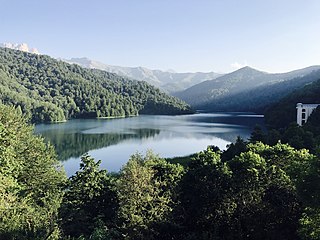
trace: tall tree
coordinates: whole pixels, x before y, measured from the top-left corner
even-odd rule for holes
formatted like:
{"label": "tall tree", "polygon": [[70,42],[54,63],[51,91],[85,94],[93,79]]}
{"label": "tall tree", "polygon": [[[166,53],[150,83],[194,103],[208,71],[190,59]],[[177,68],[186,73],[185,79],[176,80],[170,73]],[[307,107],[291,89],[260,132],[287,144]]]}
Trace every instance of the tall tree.
{"label": "tall tree", "polygon": [[100,170],[99,167],[101,161],[95,162],[94,159],[87,155],[85,155],[81,158],[80,169],[69,180],[66,186],[66,192],[62,204],[60,215],[62,219],[61,226],[65,236],[77,237],[82,236],[89,237],[94,232],[95,228],[102,228],[101,224],[106,228],[114,227],[114,219],[118,206],[118,202],[113,178],[109,175],[108,175],[106,170]]}
{"label": "tall tree", "polygon": [[33,135],[33,128],[25,123],[25,120],[18,110],[0,105],[0,239],[53,239],[58,238],[59,230],[57,227],[57,214],[62,198],[62,185],[65,180],[65,175],[58,163],[56,155],[52,146],[44,143],[43,139],[37,136]]}
{"label": "tall tree", "polygon": [[191,239],[213,239],[221,234],[222,229],[229,224],[230,217],[235,209],[232,201],[229,197],[229,194],[232,174],[226,164],[221,161],[220,156],[220,152],[215,152],[212,148],[208,147],[205,151],[201,152],[189,163],[189,167],[181,183],[181,192],[179,196],[180,204],[175,215],[175,220],[177,225],[180,225],[181,230],[176,232],[179,234],[175,237],[181,238],[184,236]]}
{"label": "tall tree", "polygon": [[144,157],[139,154],[133,155],[125,166],[121,169],[118,187],[120,204],[119,213],[119,219],[122,224],[124,234],[133,239],[157,239],[160,237],[157,227],[168,220],[168,218],[176,203],[175,198],[174,189],[181,178],[184,169],[179,165],[171,164],[162,159],[150,152]]}

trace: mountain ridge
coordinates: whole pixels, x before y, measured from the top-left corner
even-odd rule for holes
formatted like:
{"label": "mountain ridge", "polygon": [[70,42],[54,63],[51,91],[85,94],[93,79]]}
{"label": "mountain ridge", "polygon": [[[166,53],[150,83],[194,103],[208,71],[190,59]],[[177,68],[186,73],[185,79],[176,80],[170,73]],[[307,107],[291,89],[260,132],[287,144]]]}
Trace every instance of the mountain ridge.
{"label": "mountain ridge", "polygon": [[211,80],[223,75],[218,73],[212,72],[191,72],[179,73],[171,71],[154,70],[139,66],[137,67],[128,67],[108,65],[85,57],[81,57],[82,58],[60,59],[72,64],[77,64],[83,67],[99,69],[118,74],[118,75],[128,77],[132,79],[138,80],[145,81],[167,92],[175,92],[183,90],[193,85],[201,82],[207,80]]}
{"label": "mountain ridge", "polygon": [[209,104],[217,106],[220,104],[223,105],[226,99],[242,92],[246,92],[256,88],[278,83],[305,76],[315,71],[320,70],[320,66],[316,65],[284,73],[269,73],[257,70],[250,67],[245,67],[212,80],[205,81],[195,85],[181,92],[175,93],[174,96],[178,97],[191,105],[195,108],[202,109],[210,109],[214,111],[233,111],[236,109],[231,109],[226,106],[223,109],[213,108]]}

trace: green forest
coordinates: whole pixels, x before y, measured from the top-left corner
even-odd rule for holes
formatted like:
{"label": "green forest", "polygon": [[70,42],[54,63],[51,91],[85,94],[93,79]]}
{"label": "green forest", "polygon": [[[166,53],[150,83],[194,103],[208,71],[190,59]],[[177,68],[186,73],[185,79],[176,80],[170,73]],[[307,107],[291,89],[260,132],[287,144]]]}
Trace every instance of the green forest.
{"label": "green forest", "polygon": [[[296,121],[296,103],[320,103],[320,75],[317,80],[303,87],[296,90],[283,98],[278,102],[269,106],[265,113],[266,124],[267,123],[269,127],[278,129],[279,128],[283,128],[289,125],[289,123]],[[287,114],[283,114],[284,111]]]}
{"label": "green forest", "polygon": [[[100,161],[96,161],[88,155],[83,155],[79,170],[68,179],[60,166],[53,148],[50,144],[45,143],[43,138],[33,135],[33,128],[26,123],[20,109],[8,106],[0,105],[0,220],[0,239],[13,240],[34,239],[96,240],[111,239],[211,239],[310,239],[315,240],[320,238],[320,153],[302,148],[297,150],[288,144],[280,143],[274,133],[274,143],[264,143],[271,140],[272,133],[267,134],[256,128],[247,142],[239,138],[224,151],[214,146],[210,146],[205,150],[186,158],[185,164],[182,165],[173,160],[165,160],[150,152],[145,155],[134,154],[122,168],[119,173],[111,174],[99,168]],[[319,109],[310,118],[309,127],[318,127]]]}
{"label": "green forest", "polygon": [[71,65],[44,55],[37,55],[5,48],[0,48],[0,100],[3,104],[15,106],[33,123],[63,121],[74,118],[116,117],[128,116],[142,114],[184,114],[193,112],[189,106],[180,100],[164,93],[145,82],[130,80],[112,73],[96,70],[84,69],[77,65]]}
{"label": "green forest", "polygon": [[320,103],[320,80],[318,80],[301,88],[286,96],[278,102],[270,106],[265,112],[265,121],[268,129],[267,133],[263,133],[259,128],[256,129],[257,137],[262,141],[269,144],[273,144],[280,139],[281,142],[289,144],[297,149],[307,148],[311,153],[318,154],[320,153],[320,106],[315,110],[308,119],[307,123],[300,127],[296,124],[297,113],[296,112],[296,103]]}
{"label": "green forest", "polygon": [[[250,111],[258,113],[264,113],[271,106],[278,105],[280,100],[282,102],[283,97],[296,91],[300,91],[305,86],[310,89],[310,85],[314,86],[319,84],[315,83],[320,77],[320,71],[318,70],[310,73],[302,77],[296,77],[292,79],[285,81],[274,81],[268,84],[262,85],[249,90],[243,91],[239,93],[231,94],[225,97],[220,97],[217,101],[213,101],[207,104],[200,106],[208,111]],[[291,116],[291,121],[295,121],[294,120]],[[306,98],[305,100],[307,101],[310,99]],[[280,103],[281,107],[284,103]],[[307,97],[309,92],[306,93]],[[294,110],[296,108],[291,108]]]}

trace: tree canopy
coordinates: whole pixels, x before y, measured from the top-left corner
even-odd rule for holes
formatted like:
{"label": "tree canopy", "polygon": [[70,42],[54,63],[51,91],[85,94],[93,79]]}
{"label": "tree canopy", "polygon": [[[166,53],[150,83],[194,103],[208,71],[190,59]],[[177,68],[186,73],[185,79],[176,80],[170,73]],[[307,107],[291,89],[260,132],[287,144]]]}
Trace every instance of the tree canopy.
{"label": "tree canopy", "polygon": [[32,127],[26,124],[24,119],[14,107],[7,107],[0,104],[0,239],[42,239],[46,238],[51,239],[57,238],[59,231],[57,227],[57,215],[63,193],[62,186],[66,178],[58,163],[53,147],[49,144],[44,143],[43,139],[37,136],[34,136]]}
{"label": "tree canopy", "polygon": [[67,180],[57,161],[52,146],[44,143],[40,137],[33,135],[31,127],[25,123],[19,109],[0,105],[0,238],[12,240],[17,239],[91,239],[202,239],[206,240],[221,239],[319,239],[319,203],[320,191],[319,187],[320,171],[319,157],[304,149],[297,150],[289,145],[278,142],[272,146],[262,143],[259,139],[270,139],[257,128],[248,143],[240,138],[223,151],[214,146],[210,146],[205,150],[184,159],[184,167],[178,163],[171,163],[150,152],[144,156],[138,153],[133,155],[118,174],[111,174],[99,168],[100,161],[96,161],[88,155],[84,155],[78,171]]}

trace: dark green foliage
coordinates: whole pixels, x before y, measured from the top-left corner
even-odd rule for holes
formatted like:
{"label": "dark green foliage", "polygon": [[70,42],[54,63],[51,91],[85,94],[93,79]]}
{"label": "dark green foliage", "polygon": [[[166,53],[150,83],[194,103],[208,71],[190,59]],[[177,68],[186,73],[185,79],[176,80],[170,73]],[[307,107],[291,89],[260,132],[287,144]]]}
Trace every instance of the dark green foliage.
{"label": "dark green foliage", "polygon": [[300,127],[296,124],[295,123],[291,123],[285,130],[282,136],[282,141],[286,143],[288,143],[292,146],[298,149],[306,148],[309,149],[313,149],[314,145],[313,135],[312,131],[308,131],[304,128]]}
{"label": "dark green foliage", "polygon": [[241,155],[239,154],[246,151],[247,149],[247,142],[243,140],[240,136],[238,136],[235,142],[236,143],[232,143],[227,146],[227,150],[223,151],[223,152],[221,155],[221,157],[222,161],[226,161],[231,159],[236,156],[237,156]]}
{"label": "dark green foliage", "polygon": [[227,159],[228,154],[224,155],[224,163],[220,159],[220,153],[209,148],[190,161],[189,168],[182,181],[180,197],[181,203],[176,213],[176,222],[178,226],[174,232],[176,239],[184,238],[191,239],[298,239],[297,231],[302,210],[294,185],[298,178],[296,171],[300,171],[313,156],[303,151],[297,151],[286,145],[279,144],[273,147],[258,143],[250,144],[244,149],[238,151],[237,156]]}
{"label": "dark green foliage", "polygon": [[[312,113],[308,119],[307,123],[302,127],[307,131],[312,132],[314,136],[320,136],[320,106],[318,106]],[[320,144],[320,138],[314,140],[319,143],[317,144]]]}
{"label": "dark green foliage", "polygon": [[64,236],[78,237],[82,235],[88,237],[93,233],[95,228],[101,225],[106,228],[113,226],[118,205],[118,201],[116,195],[115,184],[112,178],[108,176],[106,170],[99,170],[99,166],[101,161],[95,162],[92,158],[86,155],[81,158],[80,170],[76,172],[76,174],[70,178],[66,187],[66,192],[62,204],[60,212],[61,222],[61,226]]}
{"label": "dark green foliage", "polygon": [[281,141],[282,137],[282,136],[279,131],[275,129],[270,129],[272,130],[267,131],[266,135],[266,139],[265,139],[267,144],[272,145],[272,146],[276,144],[280,141]]}
{"label": "dark green foliage", "polygon": [[300,235],[302,240],[316,240],[320,239],[320,227],[319,229],[320,223],[320,211],[319,207],[317,208],[306,208],[300,221],[301,226],[299,230]]}
{"label": "dark green foliage", "polygon": [[65,175],[58,163],[56,155],[52,146],[44,143],[43,139],[33,135],[33,128],[25,123],[25,120],[18,111],[12,107],[7,107],[0,104],[0,239],[58,239],[59,235],[59,230],[57,227],[57,214],[62,198],[62,185],[65,180]]}
{"label": "dark green foliage", "polygon": [[296,103],[320,103],[320,80],[318,80],[292,93],[285,97],[275,104],[269,107],[265,114],[265,120],[267,125],[271,128],[277,129],[286,127],[292,122],[296,122]]}
{"label": "dark green foliage", "polygon": [[252,143],[261,142],[265,142],[266,135],[265,134],[261,127],[262,126],[256,125],[253,130],[249,139],[250,142]]}
{"label": "dark green foliage", "polygon": [[62,121],[73,118],[85,118],[138,115],[138,113],[151,114],[179,114],[192,112],[189,106],[176,98],[169,96],[157,89],[144,82],[132,81],[118,75],[97,70],[91,70],[82,68],[76,65],[71,65],[61,61],[56,60],[47,56],[31,54],[4,48],[0,48],[0,100],[7,105],[13,105],[20,108],[22,112],[34,122],[51,122]]}
{"label": "dark green foliage", "polygon": [[309,239],[313,240],[320,239],[320,205],[319,201],[320,197],[320,157],[313,159],[308,167],[308,169],[302,173],[301,179],[297,185],[297,189],[300,195],[305,207],[303,215],[300,221],[301,226],[299,230],[302,239]]}
{"label": "dark green foliage", "polygon": [[297,188],[305,204],[310,207],[318,207],[319,209],[320,189],[320,159],[318,158],[313,158],[309,166],[308,164],[308,168],[305,168],[305,171],[301,173],[302,175],[297,185]]}
{"label": "dark green foliage", "polygon": [[314,126],[316,126],[320,124],[320,106],[318,106],[313,112],[309,118],[308,119],[307,125],[308,123]]}
{"label": "dark green foliage", "polygon": [[221,162],[219,154],[214,152],[209,147],[207,150],[201,153],[190,162],[188,171],[184,177],[181,186],[180,200],[181,202],[180,207],[176,216],[177,225],[180,225],[181,230],[177,233],[182,236],[191,237],[192,235],[196,238],[201,239],[201,236],[207,236],[203,239],[212,239],[208,236],[215,234],[223,228],[223,225],[228,225],[230,214],[234,208],[228,197],[227,193],[230,188],[230,183],[231,173],[225,164]]}
{"label": "dark green foliage", "polygon": [[280,140],[281,142],[288,143],[292,146],[298,149],[306,148],[315,154],[319,154],[320,144],[320,107],[314,110],[308,119],[307,123],[301,127],[296,124],[297,113],[296,112],[296,104],[300,102],[305,103],[320,103],[320,80],[318,80],[300,89],[285,97],[279,102],[270,107],[265,113],[265,117],[266,123],[269,129],[265,139],[260,140],[268,144],[273,145]]}
{"label": "dark green foliage", "polygon": [[[296,103],[300,102],[307,103],[320,103],[320,80],[301,89],[286,97],[276,105],[275,105],[266,112],[266,121],[272,129],[268,131],[267,141],[272,145],[278,137],[283,142],[289,143],[292,146],[298,149],[306,148],[318,156],[312,158],[307,161],[297,158],[297,153],[291,155],[289,158],[279,159],[283,167],[294,180],[298,195],[301,202],[303,211],[298,232],[301,239],[320,239],[320,206],[319,202],[320,196],[319,184],[320,168],[319,160],[320,154],[320,110],[319,106],[309,117],[308,122],[301,127],[295,123],[296,117]],[[273,153],[269,153],[266,155],[273,155]],[[306,151],[303,155],[307,156]]]}
{"label": "dark green foliage", "polygon": [[295,179],[295,183],[299,199],[302,203],[303,213],[300,219],[299,236],[303,239],[320,239],[320,200],[320,188],[319,190],[320,168],[319,160],[320,154],[320,107],[313,111],[306,124],[301,127],[296,124],[296,103],[320,103],[320,79],[289,95],[273,106],[269,108],[265,115],[266,121],[271,130],[268,131],[268,140],[270,144],[274,144],[274,140],[278,138],[296,148],[301,149],[305,148],[318,156],[308,161],[297,161],[296,156],[293,155],[284,162],[283,165],[287,171]]}

